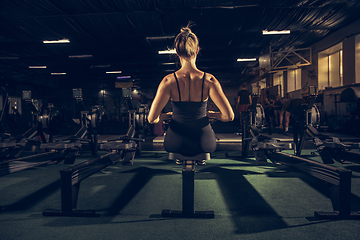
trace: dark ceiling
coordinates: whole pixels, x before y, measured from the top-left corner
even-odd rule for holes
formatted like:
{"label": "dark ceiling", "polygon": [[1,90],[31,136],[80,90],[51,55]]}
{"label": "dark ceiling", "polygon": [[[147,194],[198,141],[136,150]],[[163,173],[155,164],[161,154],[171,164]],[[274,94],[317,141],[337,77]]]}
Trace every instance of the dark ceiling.
{"label": "dark ceiling", "polygon": [[[179,64],[169,64],[177,61],[174,55],[158,55],[158,51],[173,47],[174,36],[178,33],[180,28],[191,21],[195,24],[192,28],[199,38],[201,50],[198,59],[198,67],[202,70],[213,73],[225,86],[237,85],[254,77],[253,70],[258,66],[258,62],[239,63],[236,58],[256,58],[268,51],[270,46],[275,50],[294,49],[307,47],[340,28],[349,24],[359,18],[360,1],[356,0],[241,0],[237,1],[217,0],[43,0],[0,0],[0,77],[3,82],[12,82],[61,88],[81,87],[87,85],[104,85],[113,86],[117,76],[129,76],[139,88],[155,88],[163,76],[177,69]],[[262,30],[292,30],[290,35],[262,36]],[[42,40],[54,40],[68,38],[71,43],[55,44],[44,44]],[[92,55],[88,58],[70,58],[69,55]],[[46,65],[47,69],[29,69],[35,65]],[[122,74],[106,74],[105,71],[121,70]],[[51,72],[66,72],[66,75],[54,76]],[[153,39],[153,37],[164,37],[161,39]]]}

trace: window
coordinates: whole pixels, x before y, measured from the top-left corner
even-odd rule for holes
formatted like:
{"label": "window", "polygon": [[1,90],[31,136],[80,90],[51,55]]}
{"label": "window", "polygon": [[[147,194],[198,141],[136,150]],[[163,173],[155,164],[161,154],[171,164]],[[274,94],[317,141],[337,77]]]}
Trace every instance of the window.
{"label": "window", "polygon": [[355,37],[355,64],[356,78],[355,83],[360,83],[360,34]]}
{"label": "window", "polygon": [[318,57],[318,73],[319,71],[318,80],[318,89],[325,89],[325,87],[338,87],[343,85],[343,57],[342,42],[320,53]]}
{"label": "window", "polygon": [[280,97],[284,97],[284,85],[283,72],[279,72],[281,73],[275,73],[273,76],[273,86],[275,86],[279,85],[281,90],[280,93]]}
{"label": "window", "polygon": [[329,86],[335,87],[342,86],[343,84],[342,62],[342,50],[339,51],[334,53],[333,53],[328,56],[329,66]]}
{"label": "window", "polygon": [[287,73],[287,92],[291,92],[293,91],[300,90],[301,88],[301,69],[294,69],[292,70],[288,70]]}
{"label": "window", "polygon": [[258,82],[258,87],[259,85],[260,89],[266,88],[266,79],[265,78],[263,79]]}
{"label": "window", "polygon": [[259,94],[261,89],[266,88],[266,80],[265,78],[257,82],[252,84],[251,87],[252,85],[252,93],[257,94]]}

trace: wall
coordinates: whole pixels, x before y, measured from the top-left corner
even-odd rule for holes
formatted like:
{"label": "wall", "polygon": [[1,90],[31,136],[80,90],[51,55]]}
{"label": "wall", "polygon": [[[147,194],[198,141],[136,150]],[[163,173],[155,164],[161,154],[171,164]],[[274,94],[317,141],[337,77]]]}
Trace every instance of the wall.
{"label": "wall", "polygon": [[[313,65],[307,67],[303,70],[313,69],[317,69],[318,59],[318,54],[323,51],[339,43],[343,42],[343,86],[347,85],[352,84],[356,82],[355,59],[355,43],[356,35],[360,33],[360,19],[333,33],[327,37],[316,43],[311,46],[313,55]],[[304,78],[304,84],[310,80],[308,78]]]}

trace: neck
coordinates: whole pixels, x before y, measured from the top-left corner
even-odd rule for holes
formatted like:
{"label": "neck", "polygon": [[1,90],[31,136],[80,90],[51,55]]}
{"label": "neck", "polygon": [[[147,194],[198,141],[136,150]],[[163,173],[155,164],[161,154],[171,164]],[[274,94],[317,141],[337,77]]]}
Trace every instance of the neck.
{"label": "neck", "polygon": [[186,70],[198,70],[196,66],[196,57],[192,57],[194,58],[186,59],[184,58],[180,58],[181,65],[181,69]]}

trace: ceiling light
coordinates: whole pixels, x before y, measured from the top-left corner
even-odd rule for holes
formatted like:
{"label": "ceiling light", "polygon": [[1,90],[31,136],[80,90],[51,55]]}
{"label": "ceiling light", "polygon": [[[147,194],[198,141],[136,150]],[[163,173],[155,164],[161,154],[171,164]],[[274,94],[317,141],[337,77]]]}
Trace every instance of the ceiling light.
{"label": "ceiling light", "polygon": [[66,75],[66,73],[60,72],[53,72],[55,73],[51,73],[51,75]]}
{"label": "ceiling light", "polygon": [[274,31],[263,30],[262,33],[264,35],[269,35],[284,34],[290,34],[290,30]]}
{"label": "ceiling light", "polygon": [[177,63],[171,62],[167,63],[161,63],[161,65],[175,65]]}
{"label": "ceiling light", "polygon": [[146,37],[147,40],[157,40],[168,39],[175,38],[175,36],[162,36],[160,37]]}
{"label": "ceiling light", "polygon": [[174,49],[167,49],[169,50],[158,51],[158,54],[176,54],[176,50]]}
{"label": "ceiling light", "polygon": [[30,69],[43,69],[47,68],[47,66],[29,66]]}
{"label": "ceiling light", "polygon": [[42,42],[46,44],[57,43],[70,43],[70,40],[68,39],[63,39],[59,40],[45,40]]}
{"label": "ceiling light", "polygon": [[69,58],[87,58],[94,57],[92,55],[70,55]]}
{"label": "ceiling light", "polygon": [[132,77],[130,76],[121,76],[117,77],[117,79],[130,79]]}
{"label": "ceiling light", "polygon": [[109,67],[112,65],[92,65],[91,68],[104,68]]}
{"label": "ceiling light", "polygon": [[123,72],[121,71],[108,71],[105,73],[110,74],[119,74]]}
{"label": "ceiling light", "polygon": [[238,58],[237,61],[240,62],[252,61],[256,61],[258,59],[254,58]]}

